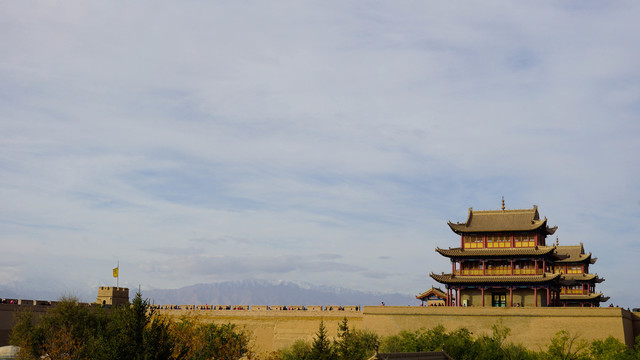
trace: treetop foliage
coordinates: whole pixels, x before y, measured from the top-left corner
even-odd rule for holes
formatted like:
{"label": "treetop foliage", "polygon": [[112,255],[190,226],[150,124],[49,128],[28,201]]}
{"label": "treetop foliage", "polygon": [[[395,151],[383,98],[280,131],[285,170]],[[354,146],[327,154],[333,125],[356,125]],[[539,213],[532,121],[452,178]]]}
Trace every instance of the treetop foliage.
{"label": "treetop foliage", "polygon": [[490,335],[484,334],[476,336],[464,327],[449,332],[441,324],[429,329],[424,328],[414,331],[402,331],[398,334],[381,338],[376,334],[349,328],[346,318],[338,325],[338,337],[332,343],[327,339],[325,326],[323,321],[312,343],[299,340],[290,347],[272,354],[270,360],[315,360],[319,359],[344,360],[367,360],[377,351],[386,353],[405,352],[445,351],[452,358],[458,360],[472,359],[487,360],[618,360],[640,360],[640,336],[636,340],[635,351],[613,337],[594,341],[590,344],[574,335],[562,330],[556,334],[546,350],[532,351],[519,344],[514,344],[507,341],[511,331],[500,320],[492,326]]}
{"label": "treetop foliage", "polygon": [[32,314],[28,312],[19,313],[10,340],[11,344],[22,347],[18,359],[32,360],[39,359],[92,359],[103,360],[120,359],[143,360],[183,359],[194,360],[251,358],[249,350],[250,337],[242,330],[231,324],[221,325],[200,323],[186,319],[177,322],[173,322],[157,314],[147,300],[143,300],[140,293],[137,293],[130,306],[122,306],[106,309],[91,307],[81,304],[75,298],[65,298],[43,315],[36,326]]}

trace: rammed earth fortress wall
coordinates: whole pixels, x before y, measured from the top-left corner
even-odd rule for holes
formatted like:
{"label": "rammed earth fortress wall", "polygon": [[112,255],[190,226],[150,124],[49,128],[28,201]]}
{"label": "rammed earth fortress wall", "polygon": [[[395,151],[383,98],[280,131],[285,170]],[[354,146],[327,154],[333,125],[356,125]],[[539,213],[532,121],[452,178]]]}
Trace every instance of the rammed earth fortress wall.
{"label": "rammed earth fortress wall", "polygon": [[365,306],[362,311],[337,311],[247,310],[160,310],[165,314],[176,319],[184,315],[197,317],[203,321],[222,324],[230,322],[245,328],[253,333],[257,350],[266,352],[276,350],[291,345],[297,339],[312,340],[318,329],[319,324],[322,319],[330,337],[336,337],[338,323],[346,316],[351,327],[370,330],[382,336],[394,335],[403,330],[413,331],[422,328],[430,328],[442,323],[449,331],[465,326],[476,336],[491,333],[491,326],[500,321],[511,330],[508,341],[519,343],[532,350],[546,349],[554,335],[561,330],[565,330],[588,341],[612,336],[628,345],[632,345],[636,336],[640,336],[640,316],[619,308],[483,308],[421,307]]}
{"label": "rammed earth fortress wall", "polygon": [[[338,324],[346,316],[351,327],[370,330],[382,336],[394,335],[403,330],[414,331],[421,328],[431,328],[441,323],[450,331],[465,326],[476,336],[483,334],[490,334],[492,325],[501,320],[503,325],[511,329],[508,341],[521,344],[532,350],[545,349],[558,331],[565,330],[586,340],[602,339],[611,336],[629,345],[633,344],[635,337],[640,335],[640,314],[634,313],[618,308],[533,308],[423,307],[365,306],[361,311],[310,310],[282,310],[267,310],[263,307],[254,307],[250,310],[157,310],[175,320],[183,316],[191,316],[205,322],[212,322],[220,324],[232,323],[244,328],[252,333],[256,349],[261,352],[273,351],[291,345],[297,339],[312,340],[318,329],[320,321],[324,321],[329,336],[336,337]],[[0,346],[7,345],[9,333],[12,327],[16,311],[32,310],[38,317],[55,304],[50,305],[30,304],[0,304]]]}

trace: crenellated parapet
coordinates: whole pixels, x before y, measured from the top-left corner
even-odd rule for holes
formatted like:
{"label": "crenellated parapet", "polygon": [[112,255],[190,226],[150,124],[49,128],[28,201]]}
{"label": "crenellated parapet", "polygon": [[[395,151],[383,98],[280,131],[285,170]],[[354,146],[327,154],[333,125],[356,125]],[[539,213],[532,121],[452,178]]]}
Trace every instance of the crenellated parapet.
{"label": "crenellated parapet", "polygon": [[129,289],[124,287],[118,287],[102,286],[98,288],[98,293],[96,302],[99,304],[104,306],[109,305],[125,305],[129,303]]}
{"label": "crenellated parapet", "polygon": [[36,300],[22,299],[2,298],[0,301],[0,305],[15,305],[24,307],[33,306],[49,306],[56,305],[58,301]]}
{"label": "crenellated parapet", "polygon": [[307,312],[362,312],[362,306],[358,305],[348,305],[344,306],[338,305],[306,305],[308,306],[300,305],[198,305],[184,304],[180,305],[174,304],[166,304],[164,305],[151,305],[154,309],[170,311],[182,311],[186,310],[191,311],[221,311],[219,312],[235,311],[264,312],[262,311],[277,312],[298,312],[302,311]]}

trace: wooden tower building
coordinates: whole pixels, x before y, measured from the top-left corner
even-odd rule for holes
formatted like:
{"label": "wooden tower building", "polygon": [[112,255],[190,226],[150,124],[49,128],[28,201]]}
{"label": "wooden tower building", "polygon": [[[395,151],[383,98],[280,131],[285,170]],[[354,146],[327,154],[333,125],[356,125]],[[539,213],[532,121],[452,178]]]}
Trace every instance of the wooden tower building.
{"label": "wooden tower building", "polygon": [[589,254],[585,255],[582,247],[547,245],[546,237],[555,233],[557,227],[548,227],[546,218],[540,220],[537,205],[530,209],[506,210],[502,200],[502,210],[475,211],[470,207],[466,223],[448,223],[452,231],[460,236],[460,246],[446,249],[436,248],[437,252],[451,260],[451,273],[429,274],[433,279],[447,286],[447,306],[537,307],[556,306],[599,306],[599,302],[609,299],[595,293],[595,283],[603,281],[596,276],[588,273],[588,265],[596,261]]}

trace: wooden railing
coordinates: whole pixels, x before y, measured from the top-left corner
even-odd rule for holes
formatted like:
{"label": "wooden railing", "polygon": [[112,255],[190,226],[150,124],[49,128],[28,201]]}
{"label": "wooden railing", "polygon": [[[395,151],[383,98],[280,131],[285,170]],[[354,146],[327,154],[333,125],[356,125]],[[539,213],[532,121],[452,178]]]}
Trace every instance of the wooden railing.
{"label": "wooden railing", "polygon": [[570,295],[584,295],[588,294],[587,290],[581,289],[563,289],[561,293],[561,294]]}
{"label": "wooden railing", "polygon": [[[479,276],[483,275],[487,276],[506,275],[512,275],[510,267],[505,269],[485,269],[484,275],[482,269],[469,269],[457,270],[453,273],[456,275],[471,276]],[[537,269],[533,268],[529,269],[525,268],[525,269],[513,269],[513,275],[541,275],[544,273],[542,269]]]}

